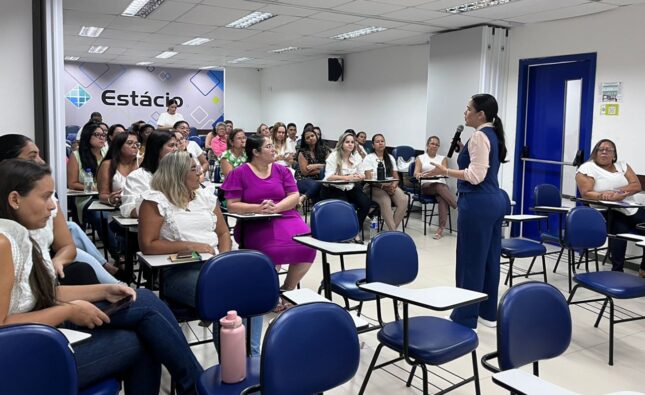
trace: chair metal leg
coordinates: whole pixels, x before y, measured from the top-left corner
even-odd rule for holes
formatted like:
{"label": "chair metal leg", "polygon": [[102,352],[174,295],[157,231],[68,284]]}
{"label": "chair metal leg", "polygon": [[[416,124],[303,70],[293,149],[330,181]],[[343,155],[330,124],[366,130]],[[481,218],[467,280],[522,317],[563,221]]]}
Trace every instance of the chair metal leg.
{"label": "chair metal leg", "polygon": [[418,365],[420,366],[422,370],[423,384],[423,393],[424,395],[428,395],[429,394],[428,389],[428,376],[427,367],[423,364]]}
{"label": "chair metal leg", "polygon": [[614,303],[612,298],[608,298],[610,307],[610,315],[609,320],[610,318],[609,329],[609,335],[610,339],[609,344],[609,366],[613,366],[614,339]]}
{"label": "chair metal leg", "polygon": [[530,274],[534,265],[535,261],[537,257],[536,255],[532,260],[525,275],[525,279],[526,277],[527,279]]}
{"label": "chair metal leg", "polygon": [[553,270],[554,274],[556,271],[558,266],[564,251],[564,247],[562,247],[559,252],[558,257],[556,261],[556,263]]}
{"label": "chair metal leg", "polygon": [[423,204],[423,213],[424,231],[424,236],[427,235],[427,204]]}
{"label": "chair metal leg", "polygon": [[406,382],[406,387],[410,387],[417,367],[417,365],[413,365],[411,370],[407,381]]}
{"label": "chair metal leg", "polygon": [[345,255],[340,255],[340,261],[341,267],[341,271],[345,271],[344,256]]}
{"label": "chair metal leg", "polygon": [[600,322],[602,318],[607,305],[610,299],[608,296],[604,301],[601,309],[595,322],[594,327],[598,327]]}
{"label": "chair metal leg", "polygon": [[480,395],[481,393],[478,370],[478,360],[477,355],[475,350],[470,354],[472,355],[473,369],[474,377],[475,391],[476,395]]}
{"label": "chair metal leg", "polygon": [[367,372],[360,389],[358,395],[360,395],[364,394],[366,387],[375,365],[381,350],[383,348],[383,344],[379,344],[376,350]]}
{"label": "chair metal leg", "polygon": [[568,268],[568,289],[571,294],[572,288],[572,268],[574,261],[575,258],[573,250],[569,250],[568,252],[568,256],[567,260],[568,260],[567,264]]}
{"label": "chair metal leg", "polygon": [[541,257],[542,262],[543,272],[544,282],[547,283],[548,283],[547,278],[546,264],[545,257],[543,254]]}

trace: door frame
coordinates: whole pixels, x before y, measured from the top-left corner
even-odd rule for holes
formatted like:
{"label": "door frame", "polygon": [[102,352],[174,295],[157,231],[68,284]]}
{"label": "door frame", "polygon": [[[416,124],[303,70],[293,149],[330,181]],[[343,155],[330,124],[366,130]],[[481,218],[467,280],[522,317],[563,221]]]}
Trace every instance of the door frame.
{"label": "door frame", "polygon": [[[513,201],[520,202],[522,198],[523,185],[522,172],[523,167],[522,156],[522,150],[524,143],[524,136],[526,125],[526,110],[528,97],[529,71],[532,66],[562,63],[571,63],[583,61],[588,61],[590,65],[589,73],[582,81],[582,95],[581,109],[591,108],[591,111],[581,111],[579,147],[584,153],[584,160],[588,159],[590,152],[591,144],[595,91],[594,93],[596,69],[597,55],[596,52],[538,58],[520,59],[519,63],[518,86],[518,100],[515,142],[513,195]],[[515,205],[513,210],[514,214],[519,209],[519,205]]]}

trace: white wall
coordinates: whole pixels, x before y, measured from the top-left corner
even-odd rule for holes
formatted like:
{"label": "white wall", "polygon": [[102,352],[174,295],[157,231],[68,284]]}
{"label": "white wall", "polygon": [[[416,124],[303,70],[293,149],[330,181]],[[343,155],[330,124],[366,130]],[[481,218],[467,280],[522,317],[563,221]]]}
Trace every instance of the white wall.
{"label": "white wall", "polygon": [[327,82],[327,58],[291,65],[263,69],[261,81],[262,122],[270,124],[276,121],[295,122],[301,132],[304,123],[310,122],[321,127],[325,139],[335,139],[347,128],[366,131],[369,136],[377,132],[384,132],[389,146],[408,144],[418,146],[424,140],[426,126],[426,98],[428,45],[391,47],[344,56],[345,73],[343,82]]}
{"label": "white wall", "polygon": [[0,90],[5,98],[10,100],[0,107],[0,119],[13,120],[13,124],[18,125],[16,129],[8,130],[0,127],[0,134],[9,133],[20,133],[34,138],[33,54],[32,31],[32,2],[21,0],[0,0],[0,25],[2,29],[0,36],[0,46],[3,52],[3,60],[0,64]]}
{"label": "white wall", "polygon": [[242,128],[246,131],[254,131],[261,122],[261,109],[262,107],[260,89],[261,71],[249,68],[227,68],[224,73],[225,83],[224,108],[224,117],[233,121],[236,128]]}
{"label": "white wall", "polygon": [[[596,15],[513,28],[510,33],[510,61],[505,124],[509,147],[514,147],[515,141],[519,60],[529,58],[563,55],[590,52],[597,52],[597,62],[592,144],[602,138],[610,138],[617,143],[620,158],[626,160],[639,175],[645,173],[645,157],[642,153],[645,140],[642,133],[643,123],[641,116],[645,107],[645,75],[642,68],[645,63],[645,52],[642,48],[641,38],[645,36],[645,26],[642,21],[642,17],[645,13],[645,5],[632,5]],[[620,115],[616,117],[600,116],[598,87],[601,82],[614,82],[623,81],[623,101],[620,105]],[[505,171],[504,184],[511,186],[513,171]]]}

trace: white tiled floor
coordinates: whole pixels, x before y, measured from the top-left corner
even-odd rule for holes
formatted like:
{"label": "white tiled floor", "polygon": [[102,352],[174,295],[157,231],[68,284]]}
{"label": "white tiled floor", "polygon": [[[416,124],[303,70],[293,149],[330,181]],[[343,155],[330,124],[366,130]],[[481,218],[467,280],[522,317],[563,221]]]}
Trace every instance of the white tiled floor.
{"label": "white tiled floor", "polygon": [[[571,306],[573,322],[573,337],[571,345],[565,354],[552,360],[541,362],[541,377],[570,390],[583,394],[602,394],[620,390],[645,391],[645,376],[642,371],[645,361],[645,320],[621,324],[615,327],[615,344],[614,367],[608,366],[608,322],[605,318],[597,329],[593,327],[598,307]],[[410,287],[425,287],[443,285],[454,285],[456,235],[447,235],[440,240],[433,240],[431,236],[434,229],[428,229],[428,236],[423,236],[423,225],[413,214],[406,232],[413,237],[419,252],[419,274],[417,279]],[[366,392],[371,395],[419,394],[421,389],[404,387],[409,370],[407,365],[400,363],[374,372],[371,377]],[[453,373],[464,377],[471,376],[471,358],[467,356],[438,368],[430,368],[430,391],[434,393],[449,385],[447,381],[458,381]],[[327,393],[331,394],[357,394],[377,344],[375,331],[360,335],[362,345],[360,370],[351,381]],[[495,330],[480,325],[478,329],[479,340],[478,357],[494,350],[496,346]],[[567,295],[566,265],[561,263],[557,274],[552,272],[555,262],[555,256],[547,260],[548,280]],[[215,349],[210,343],[192,348],[205,368],[213,365],[216,360]],[[482,394],[497,394],[508,393],[492,383],[491,373],[479,366]],[[317,289],[322,276],[319,256],[302,283],[305,288]],[[627,309],[638,314],[645,313],[644,300],[618,301],[617,306]],[[351,256],[346,259],[347,268],[364,266],[364,256]],[[474,387],[472,382],[450,393],[454,394],[474,394]],[[206,335],[205,329],[191,323],[192,332],[188,329],[189,337]],[[367,303],[363,313],[368,317],[376,317],[375,303]],[[411,314],[447,315],[414,308]],[[169,378],[164,372],[163,389],[167,394]],[[518,262],[516,266],[524,269],[529,265],[527,260]],[[390,351],[383,350],[381,361],[394,354]],[[421,388],[421,381],[418,377],[412,385]],[[509,288],[500,284],[500,295]],[[265,327],[273,315],[269,314],[265,319]],[[387,308],[387,317],[392,317],[391,308]],[[527,281],[523,278],[516,278],[515,283]],[[502,269],[503,279],[507,269],[505,265]],[[332,270],[338,270],[338,265],[332,265]],[[335,301],[340,303],[340,298],[336,297]],[[579,296],[586,295],[578,291]]]}

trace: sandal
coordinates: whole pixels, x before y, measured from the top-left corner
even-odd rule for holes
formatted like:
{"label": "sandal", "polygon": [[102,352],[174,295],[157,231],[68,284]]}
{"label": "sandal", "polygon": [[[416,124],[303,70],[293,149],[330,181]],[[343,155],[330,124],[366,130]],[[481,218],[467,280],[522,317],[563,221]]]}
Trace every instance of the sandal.
{"label": "sandal", "polygon": [[439,229],[433,236],[432,238],[436,240],[438,240],[442,238],[443,236],[443,229]]}
{"label": "sandal", "polygon": [[278,314],[294,306],[293,305],[293,304],[285,299],[281,297],[280,297],[277,305],[276,306],[272,311],[274,313]]}

